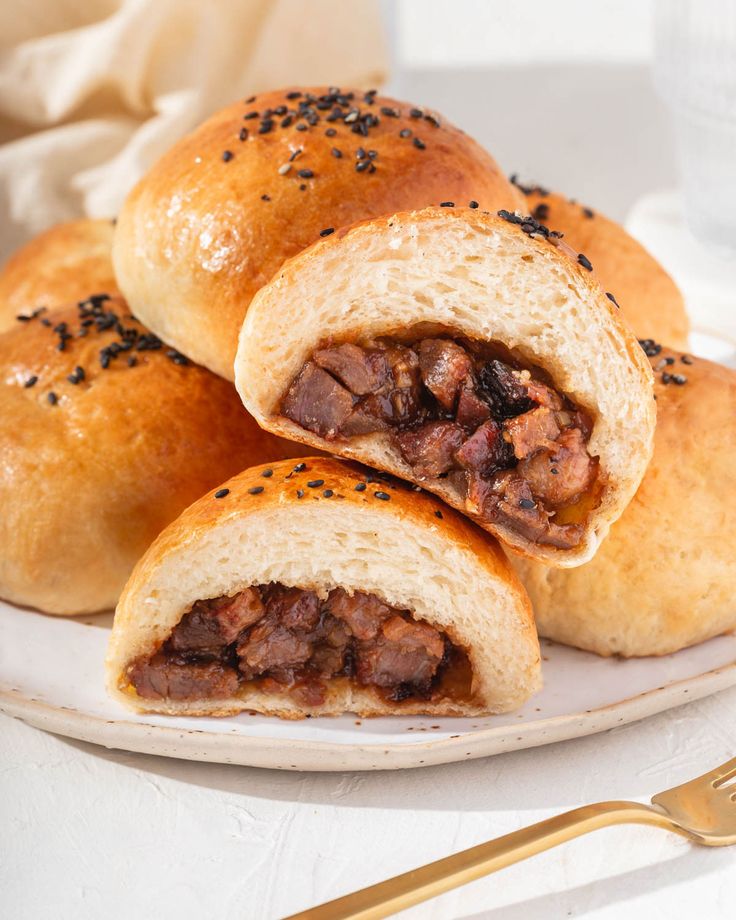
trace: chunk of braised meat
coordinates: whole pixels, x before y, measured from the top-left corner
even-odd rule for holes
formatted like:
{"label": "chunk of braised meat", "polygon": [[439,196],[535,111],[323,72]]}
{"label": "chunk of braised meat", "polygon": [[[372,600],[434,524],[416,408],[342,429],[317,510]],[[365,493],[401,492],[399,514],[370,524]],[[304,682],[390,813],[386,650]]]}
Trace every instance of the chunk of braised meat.
{"label": "chunk of braised meat", "polygon": [[129,678],[138,695],[146,699],[170,699],[180,701],[203,699],[220,699],[233,696],[238,691],[239,677],[235,669],[218,662],[197,663],[178,661],[159,652],[149,660],[136,662],[130,669]]}
{"label": "chunk of braised meat", "polygon": [[299,667],[307,662],[311,654],[314,640],[313,636],[293,632],[281,623],[270,613],[250,631],[236,646],[237,654],[241,661],[241,668],[245,673],[258,674],[276,669],[291,669]]}
{"label": "chunk of braised meat", "polygon": [[302,427],[315,432],[325,438],[335,437],[343,424],[352,413],[355,400],[352,394],[328,373],[310,361],[302,369],[298,376],[291,385],[282,403],[283,414]]}
{"label": "chunk of braised meat", "polygon": [[351,635],[346,623],[327,613],[323,618],[319,628],[317,639],[309,664],[310,668],[325,678],[350,670],[351,663],[348,652]]}
{"label": "chunk of braised meat", "polygon": [[364,686],[369,684],[392,689],[401,684],[408,684],[420,690],[427,690],[442,660],[444,645],[442,638],[436,630],[426,624],[407,621],[396,615],[388,620],[375,638],[359,642],[356,649],[356,677]]}
{"label": "chunk of braised meat", "polygon": [[425,339],[419,343],[419,363],[422,381],[435,398],[441,407],[448,411],[453,409],[462,386],[473,370],[473,362],[467,352],[453,341],[445,339]]}
{"label": "chunk of braised meat", "polygon": [[529,398],[535,403],[555,411],[563,409],[563,403],[562,399],[558,393],[548,386],[536,380],[530,378],[526,385]]}
{"label": "chunk of braised meat", "polygon": [[247,588],[232,597],[222,597],[195,603],[191,611],[185,615],[173,631],[169,641],[171,648],[178,652],[191,651],[213,651],[233,642],[243,630],[259,620],[265,612],[259,593],[254,588]]}
{"label": "chunk of braised meat", "polygon": [[467,381],[466,384],[461,388],[456,410],[456,422],[468,430],[474,430],[480,425],[491,417],[490,407],[477,393]]}
{"label": "chunk of braised meat", "polygon": [[530,411],[510,419],[505,420],[503,424],[505,436],[513,446],[514,456],[518,459],[522,460],[541,449],[551,447],[560,433],[560,430],[553,411],[543,406],[539,406]]}
{"label": "chunk of braised meat", "polygon": [[324,605],[325,609],[336,618],[345,622],[353,635],[360,639],[371,639],[378,633],[382,623],[393,613],[392,608],[384,603],[374,595],[357,592],[350,596],[343,588],[337,588],[331,592]]}
{"label": "chunk of braised meat", "polygon": [[465,437],[465,430],[456,423],[447,421],[426,422],[417,429],[404,431],[397,435],[397,440],[402,456],[413,469],[414,473],[421,478],[435,478],[448,471],[454,465],[454,454],[461,446]]}
{"label": "chunk of braised meat", "polygon": [[583,529],[581,524],[557,524],[550,520],[550,515],[534,497],[528,483],[517,474],[516,470],[500,475],[492,489],[487,492],[484,510],[489,519],[511,528],[520,535],[538,544],[549,545],[565,549],[578,545]]}
{"label": "chunk of braised meat", "polygon": [[597,463],[588,455],[582,432],[576,428],[569,428],[563,432],[551,449],[541,451],[520,463],[517,469],[518,474],[528,483],[533,494],[547,503],[556,507],[561,507],[573,502],[592,485],[595,478]]}
{"label": "chunk of braised meat", "polygon": [[349,342],[341,345],[328,347],[315,352],[314,359],[317,365],[337,377],[339,381],[355,395],[362,396],[377,392],[389,381],[389,366],[384,352],[365,349]]}
{"label": "chunk of braised meat", "polygon": [[519,415],[532,409],[534,404],[528,393],[528,387],[521,377],[520,373],[501,361],[493,359],[483,365],[479,373],[479,390],[488,400],[491,404],[495,416],[502,418],[508,418]]}
{"label": "chunk of braised meat", "polygon": [[[367,399],[358,404],[350,415],[340,427],[340,434],[347,437],[353,437],[391,429],[386,417],[376,414],[375,410],[377,397],[372,396],[367,398],[374,401],[372,405],[367,405]],[[384,397],[388,406],[389,418],[393,417],[393,406],[388,397]]]}
{"label": "chunk of braised meat", "polygon": [[269,592],[267,599],[267,610],[269,615],[278,619],[280,623],[288,629],[308,631],[313,630],[320,621],[320,601],[315,593],[297,588],[288,588],[279,586]]}
{"label": "chunk of braised meat", "polygon": [[509,444],[504,440],[501,427],[494,421],[490,420],[483,423],[464,443],[455,453],[455,460],[466,470],[475,472],[485,477],[498,470],[508,467],[513,462],[513,453]]}

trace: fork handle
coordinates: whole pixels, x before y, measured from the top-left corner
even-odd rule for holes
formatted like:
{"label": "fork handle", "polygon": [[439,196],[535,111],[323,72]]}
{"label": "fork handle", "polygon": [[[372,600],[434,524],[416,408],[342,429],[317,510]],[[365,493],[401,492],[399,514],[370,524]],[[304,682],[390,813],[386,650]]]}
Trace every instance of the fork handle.
{"label": "fork handle", "polygon": [[648,806],[633,802],[613,801],[583,806],[449,856],[326,903],[291,916],[285,920],[378,920],[572,839],[603,827],[626,823],[638,823],[654,825],[688,835],[664,814]]}

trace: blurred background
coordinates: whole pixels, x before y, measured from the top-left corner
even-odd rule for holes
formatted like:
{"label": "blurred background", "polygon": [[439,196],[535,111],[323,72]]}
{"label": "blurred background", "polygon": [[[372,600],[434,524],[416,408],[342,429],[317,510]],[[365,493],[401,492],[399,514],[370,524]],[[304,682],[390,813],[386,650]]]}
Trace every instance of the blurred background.
{"label": "blurred background", "polygon": [[[696,301],[706,324],[731,307],[735,229],[722,215],[736,210],[736,4],[732,0],[536,0],[250,0],[16,0],[0,5],[0,262],[18,245],[56,221],[81,215],[113,217],[130,186],[171,143],[225,103],[244,95],[292,83],[324,83],[380,87],[402,99],[433,107],[487,146],[506,171],[561,191],[623,222],[674,274],[690,305]],[[688,196],[687,209],[682,204],[683,175]]]}

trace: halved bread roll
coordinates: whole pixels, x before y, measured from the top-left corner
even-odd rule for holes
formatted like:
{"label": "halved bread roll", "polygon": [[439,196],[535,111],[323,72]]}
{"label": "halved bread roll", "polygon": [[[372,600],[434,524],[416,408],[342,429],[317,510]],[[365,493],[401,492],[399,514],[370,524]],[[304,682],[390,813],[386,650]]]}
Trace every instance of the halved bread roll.
{"label": "halved bread roll", "polygon": [[250,468],[195,503],[154,542],[137,566],[118,604],[107,660],[108,688],[115,699],[137,710],[170,714],[227,715],[248,710],[289,718],[354,712],[364,716],[400,714],[473,715],[514,709],[540,686],[540,654],[528,600],[495,540],[429,495],[356,466],[328,458]]}
{"label": "halved bread roll", "polygon": [[524,186],[517,183],[520,190],[526,194],[528,208],[536,218],[563,233],[566,243],[585,254],[594,266],[594,274],[605,291],[612,292],[625,320],[629,323],[637,335],[656,338],[673,348],[688,349],[689,324],[683,296],[674,281],[657,260],[620,225],[601,213],[564,196],[536,185]]}
{"label": "halved bread roll", "polygon": [[655,386],[658,414],[653,458],[638,492],[592,562],[574,571],[553,571],[525,559],[512,560],[530,594],[540,635],[602,655],[638,656],[667,654],[736,628],[736,557],[736,466],[736,372],[705,360],[666,349],[649,340],[644,343],[656,371]]}
{"label": "halved bread roll", "polygon": [[588,560],[636,491],[650,458],[655,419],[651,369],[635,337],[617,316],[617,310],[592,280],[585,258],[576,260],[555,234],[534,220],[503,211],[497,216],[468,209],[433,208],[365,222],[331,236],[289,261],[254,298],[242,329],[236,364],[236,384],[246,406],[264,428],[345,457],[356,459],[419,484],[470,516],[516,551],[555,566],[574,566]]}

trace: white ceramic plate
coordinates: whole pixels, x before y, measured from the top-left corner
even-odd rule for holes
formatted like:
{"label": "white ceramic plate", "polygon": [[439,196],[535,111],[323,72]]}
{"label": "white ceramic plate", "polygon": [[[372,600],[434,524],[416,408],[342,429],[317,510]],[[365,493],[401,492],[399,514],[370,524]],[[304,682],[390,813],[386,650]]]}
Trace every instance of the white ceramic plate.
{"label": "white ceramic plate", "polygon": [[[396,717],[360,721],[351,716],[294,722],[244,714],[223,719],[135,716],[107,698],[104,690],[103,663],[111,621],[111,614],[79,619],[54,618],[0,602],[0,710],[31,724],[56,733],[110,747],[188,759],[286,769],[330,771],[403,768],[457,761],[573,738],[631,722],[736,684],[736,637],[727,635],[667,657],[632,660],[607,659],[542,641],[544,689],[517,713],[480,719]],[[734,344],[706,332],[694,335],[694,352],[730,363],[734,360]]]}

